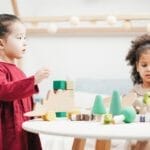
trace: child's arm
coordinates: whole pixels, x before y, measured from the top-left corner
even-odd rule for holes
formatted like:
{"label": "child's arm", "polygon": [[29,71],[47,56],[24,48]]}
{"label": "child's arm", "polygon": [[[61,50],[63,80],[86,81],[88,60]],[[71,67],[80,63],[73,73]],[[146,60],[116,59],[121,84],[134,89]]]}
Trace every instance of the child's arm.
{"label": "child's arm", "polygon": [[32,94],[37,93],[39,91],[37,85],[35,85],[34,76],[29,77],[21,80],[11,82],[7,82],[7,81],[4,75],[2,76],[1,74],[0,79],[0,101],[12,101],[16,99],[19,99],[24,98],[30,96],[32,96]]}

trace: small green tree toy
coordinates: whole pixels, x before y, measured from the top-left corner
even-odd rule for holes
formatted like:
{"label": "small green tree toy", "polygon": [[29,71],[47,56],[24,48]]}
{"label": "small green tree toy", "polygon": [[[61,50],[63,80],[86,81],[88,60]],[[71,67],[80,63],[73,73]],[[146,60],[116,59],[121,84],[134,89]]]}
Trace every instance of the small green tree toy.
{"label": "small green tree toy", "polygon": [[110,107],[110,112],[113,116],[117,115],[121,115],[120,114],[122,110],[121,103],[121,97],[118,91],[115,90],[115,92],[114,90],[112,95]]}
{"label": "small green tree toy", "polygon": [[104,104],[103,99],[101,95],[97,95],[95,99],[94,104],[92,108],[92,114],[95,115],[101,115],[106,113],[106,110]]}

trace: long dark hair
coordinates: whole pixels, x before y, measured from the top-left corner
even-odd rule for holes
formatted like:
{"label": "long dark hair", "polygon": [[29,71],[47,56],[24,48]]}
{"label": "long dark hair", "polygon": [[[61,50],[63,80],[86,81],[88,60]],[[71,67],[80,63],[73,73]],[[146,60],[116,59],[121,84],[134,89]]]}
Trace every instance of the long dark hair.
{"label": "long dark hair", "polygon": [[142,35],[138,37],[133,41],[131,43],[131,47],[126,57],[126,61],[128,62],[128,66],[129,65],[132,67],[131,78],[134,84],[138,84],[143,82],[141,78],[139,73],[137,72],[136,63],[138,63],[141,55],[142,55],[142,54],[147,52],[147,50],[150,50],[150,36],[149,34],[145,34],[143,35]]}
{"label": "long dark hair", "polygon": [[19,21],[20,23],[21,21],[17,16],[10,14],[0,14],[0,38],[6,37],[10,32],[9,28],[10,26],[11,25],[15,22]]}

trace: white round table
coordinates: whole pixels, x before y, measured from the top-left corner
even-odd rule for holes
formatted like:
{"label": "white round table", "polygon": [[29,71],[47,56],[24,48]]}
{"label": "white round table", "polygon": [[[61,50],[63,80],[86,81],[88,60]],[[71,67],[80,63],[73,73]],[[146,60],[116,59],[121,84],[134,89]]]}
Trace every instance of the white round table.
{"label": "white round table", "polygon": [[112,139],[129,139],[127,140],[133,139],[142,140],[146,140],[150,139],[150,123],[138,123],[122,124],[118,124],[112,125],[114,124],[106,125],[102,124],[98,122],[88,121],[73,121],[65,120],[47,121],[35,120],[32,120],[24,122],[22,126],[24,130],[35,133],[40,134],[40,133],[45,134],[61,136],[75,137],[73,138],[78,139],[94,138],[100,140],[104,140],[108,141]]}
{"label": "white round table", "polygon": [[146,139],[150,139],[150,123],[135,123],[125,124],[105,125],[98,123],[100,122],[80,121],[70,121],[66,120],[52,121],[51,122],[47,121],[35,120],[32,120],[24,122],[22,126],[24,130],[35,133],[40,133],[54,135],[63,136],[67,136],[81,138],[87,138],[106,139],[138,139],[142,140]]}

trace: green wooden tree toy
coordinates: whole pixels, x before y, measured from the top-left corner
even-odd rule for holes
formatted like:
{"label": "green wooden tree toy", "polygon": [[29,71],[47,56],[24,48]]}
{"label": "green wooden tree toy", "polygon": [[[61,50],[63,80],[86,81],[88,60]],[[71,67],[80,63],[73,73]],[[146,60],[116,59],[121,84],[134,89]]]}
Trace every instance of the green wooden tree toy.
{"label": "green wooden tree toy", "polygon": [[106,113],[106,110],[104,105],[102,96],[98,95],[97,95],[95,99],[94,104],[92,108],[92,114],[95,115],[101,115]]}
{"label": "green wooden tree toy", "polygon": [[120,115],[122,110],[121,103],[121,97],[118,91],[115,90],[115,92],[114,90],[112,95],[110,107],[110,112],[113,116],[118,115]]}

